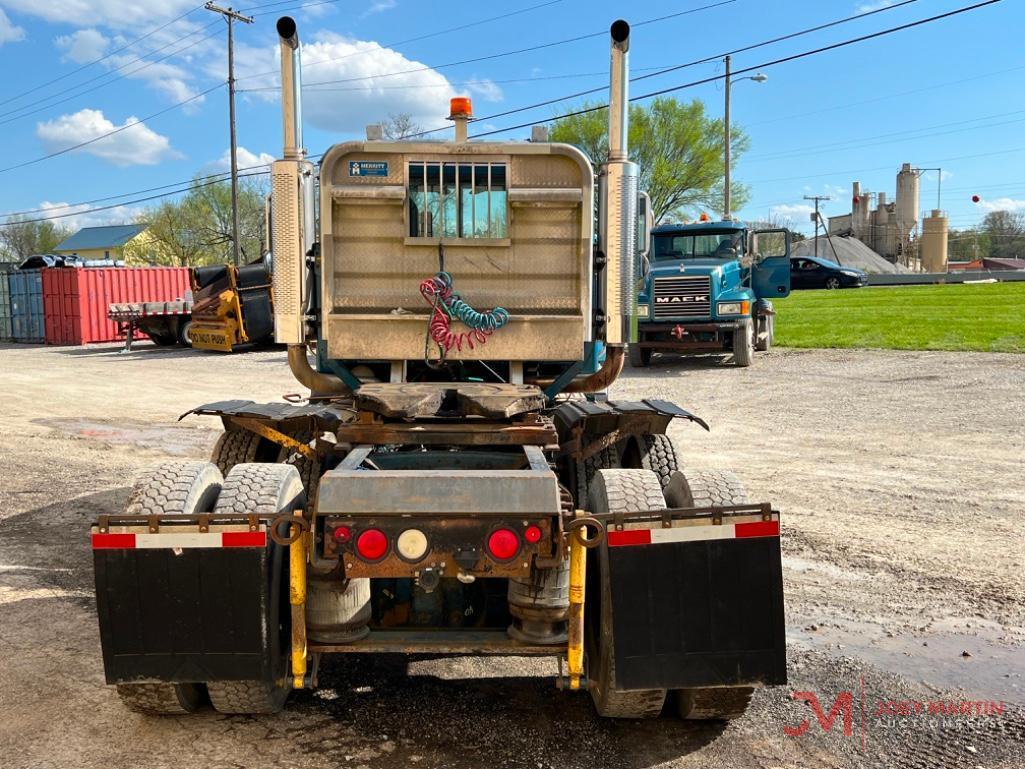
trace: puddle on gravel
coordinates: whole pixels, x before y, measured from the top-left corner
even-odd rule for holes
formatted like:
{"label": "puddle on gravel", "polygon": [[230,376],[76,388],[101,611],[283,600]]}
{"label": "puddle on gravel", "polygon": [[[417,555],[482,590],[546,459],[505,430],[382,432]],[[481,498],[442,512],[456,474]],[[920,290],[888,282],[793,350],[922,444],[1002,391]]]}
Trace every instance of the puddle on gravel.
{"label": "puddle on gravel", "polygon": [[69,418],[41,418],[33,420],[33,423],[54,429],[76,439],[92,440],[111,445],[127,445],[154,450],[174,456],[189,456],[208,453],[212,441],[211,430],[183,425],[156,425],[134,422],[107,422],[100,420],[93,420]]}
{"label": "puddle on gravel", "polygon": [[986,699],[1025,704],[1025,645],[1020,638],[1013,640],[992,627],[973,628],[971,632],[927,632],[887,636],[878,624],[838,622],[812,630],[808,627],[788,631],[788,641],[852,658],[861,659],[877,668],[898,674],[907,679],[922,682],[939,691],[962,690],[969,695]]}

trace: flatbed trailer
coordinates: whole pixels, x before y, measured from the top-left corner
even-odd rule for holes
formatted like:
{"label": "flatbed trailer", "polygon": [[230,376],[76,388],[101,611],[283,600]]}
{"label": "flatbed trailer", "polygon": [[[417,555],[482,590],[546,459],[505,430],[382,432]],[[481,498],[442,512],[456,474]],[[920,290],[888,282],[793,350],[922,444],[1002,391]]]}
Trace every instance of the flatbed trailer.
{"label": "flatbed trailer", "polygon": [[136,334],[140,332],[146,334],[157,346],[167,346],[177,344],[184,346],[191,346],[192,302],[187,300],[165,302],[115,303],[108,305],[108,318],[118,323],[119,331],[125,332],[125,345],[123,352],[130,352]]}

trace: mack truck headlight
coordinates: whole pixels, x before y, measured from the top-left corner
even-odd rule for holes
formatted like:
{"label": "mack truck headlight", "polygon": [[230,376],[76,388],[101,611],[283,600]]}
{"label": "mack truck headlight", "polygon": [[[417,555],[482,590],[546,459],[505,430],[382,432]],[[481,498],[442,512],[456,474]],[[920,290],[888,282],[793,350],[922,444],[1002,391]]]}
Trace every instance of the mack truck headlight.
{"label": "mack truck headlight", "polygon": [[750,304],[748,301],[741,301],[737,302],[721,302],[717,303],[717,314],[721,316],[724,315],[745,315],[749,314]]}
{"label": "mack truck headlight", "polygon": [[649,308],[647,304],[637,304],[637,317],[644,317],[648,316],[649,312]]}

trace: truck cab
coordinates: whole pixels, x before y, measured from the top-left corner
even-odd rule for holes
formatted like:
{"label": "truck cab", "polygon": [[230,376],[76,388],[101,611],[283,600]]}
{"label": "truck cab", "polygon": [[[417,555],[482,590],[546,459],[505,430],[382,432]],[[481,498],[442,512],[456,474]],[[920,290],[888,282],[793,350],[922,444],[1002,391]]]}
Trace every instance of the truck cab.
{"label": "truck cab", "polygon": [[737,366],[751,366],[754,350],[767,351],[773,342],[774,330],[772,299],[788,296],[790,289],[789,259],[790,237],[786,229],[751,230],[742,222],[728,220],[656,226],[651,232],[648,253],[649,266],[638,300],[637,342],[631,346],[630,361],[636,367],[648,366],[653,352],[705,353],[732,352]]}

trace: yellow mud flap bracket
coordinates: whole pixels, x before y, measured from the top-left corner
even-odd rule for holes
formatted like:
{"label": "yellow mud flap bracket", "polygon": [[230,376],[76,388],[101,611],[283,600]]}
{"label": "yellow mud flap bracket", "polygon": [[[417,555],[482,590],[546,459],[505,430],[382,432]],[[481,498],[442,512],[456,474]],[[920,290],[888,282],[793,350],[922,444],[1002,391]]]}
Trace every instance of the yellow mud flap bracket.
{"label": "yellow mud flap bracket", "polygon": [[[289,599],[291,610],[291,654],[292,688],[301,689],[312,684],[312,677],[308,675],[308,653],[306,629],[305,607],[307,596],[307,564],[308,550],[312,541],[309,522],[299,515],[284,514],[273,520],[270,529],[272,538],[281,545],[287,545],[289,549]],[[285,525],[289,525],[289,533],[287,537],[280,536],[277,532]]]}
{"label": "yellow mud flap bracket", "polygon": [[[582,510],[576,510],[574,519],[568,525],[570,575],[569,576],[569,602],[567,656],[567,674],[564,678],[561,673],[556,683],[559,689],[579,690],[587,687],[584,671],[584,613],[587,557],[586,550],[600,545],[604,537],[604,526],[596,519],[586,516]],[[588,537],[587,532],[588,526],[595,530],[594,536]]]}

